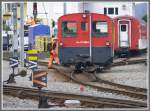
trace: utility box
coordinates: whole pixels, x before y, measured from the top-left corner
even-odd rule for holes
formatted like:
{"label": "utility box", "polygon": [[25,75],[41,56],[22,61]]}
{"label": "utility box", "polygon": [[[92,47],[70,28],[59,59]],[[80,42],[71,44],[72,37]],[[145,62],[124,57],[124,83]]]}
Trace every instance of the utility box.
{"label": "utility box", "polygon": [[48,36],[36,36],[35,49],[40,52],[47,52],[48,50]]}
{"label": "utility box", "polygon": [[[37,25],[33,25],[29,27],[29,49],[36,49],[41,51],[42,50],[43,52],[44,48],[44,44],[45,46],[48,45],[48,41],[50,38],[50,27],[48,25],[36,24]],[[45,47],[45,51],[47,51],[47,48],[46,50],[47,47]],[[39,47],[40,45],[40,49]]]}

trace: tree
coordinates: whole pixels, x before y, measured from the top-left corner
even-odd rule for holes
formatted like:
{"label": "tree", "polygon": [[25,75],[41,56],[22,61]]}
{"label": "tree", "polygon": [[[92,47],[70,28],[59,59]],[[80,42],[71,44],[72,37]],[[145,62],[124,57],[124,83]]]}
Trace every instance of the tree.
{"label": "tree", "polygon": [[143,19],[147,24],[147,15],[145,15],[142,17],[142,21]]}
{"label": "tree", "polygon": [[52,18],[51,26],[52,24],[52,28],[55,27],[55,22]]}

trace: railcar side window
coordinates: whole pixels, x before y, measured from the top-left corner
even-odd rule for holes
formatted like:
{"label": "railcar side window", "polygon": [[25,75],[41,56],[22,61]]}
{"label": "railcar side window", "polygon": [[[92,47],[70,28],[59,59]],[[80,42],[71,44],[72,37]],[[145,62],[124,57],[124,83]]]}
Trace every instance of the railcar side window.
{"label": "railcar side window", "polygon": [[62,22],[62,33],[63,37],[76,37],[77,33],[77,23],[75,22],[71,22],[73,21],[69,22],[71,21],[64,21],[66,22]]}
{"label": "railcar side window", "polygon": [[108,26],[107,22],[95,21],[92,23],[92,36],[95,37],[102,37],[107,36],[108,32]]}

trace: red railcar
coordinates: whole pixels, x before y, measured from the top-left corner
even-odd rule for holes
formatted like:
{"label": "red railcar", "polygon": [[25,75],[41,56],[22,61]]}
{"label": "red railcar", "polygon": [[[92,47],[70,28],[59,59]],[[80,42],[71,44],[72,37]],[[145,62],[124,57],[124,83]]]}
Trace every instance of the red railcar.
{"label": "red railcar", "polygon": [[145,23],[146,24],[141,24],[140,27],[140,31],[141,29],[140,33],[141,37],[140,36],[139,46],[140,51],[142,49],[146,49],[147,47],[148,36],[147,35],[147,24]]}
{"label": "red railcar", "polygon": [[75,13],[73,14],[68,14],[60,17],[58,21],[58,37],[60,46],[59,47],[59,57],[62,64],[73,64],[80,63],[84,61],[89,62],[91,62],[100,66],[104,66],[112,63],[113,54],[112,42],[112,19],[107,16],[102,14],[92,13]]}
{"label": "red railcar", "polygon": [[146,37],[141,36],[143,35],[144,27],[141,28],[140,22],[135,18],[130,16],[120,16],[115,18],[114,19],[114,49],[116,53],[126,53],[134,51],[138,51],[142,49],[145,49],[146,47],[146,41],[147,41]]}

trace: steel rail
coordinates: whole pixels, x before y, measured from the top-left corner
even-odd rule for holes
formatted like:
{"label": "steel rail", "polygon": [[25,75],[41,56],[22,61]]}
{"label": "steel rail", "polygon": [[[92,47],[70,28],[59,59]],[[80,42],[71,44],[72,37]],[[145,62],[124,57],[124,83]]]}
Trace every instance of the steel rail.
{"label": "steel rail", "polygon": [[[142,63],[146,63],[147,59],[145,58],[137,58],[135,59],[129,59],[123,60],[116,62],[112,63],[109,67],[121,66],[125,65],[129,65]],[[38,62],[38,64],[43,66],[47,66],[48,62],[49,61],[44,61],[39,59]],[[9,61],[9,58],[3,58],[3,60]]]}
{"label": "steel rail", "polygon": [[117,87],[123,89],[132,91],[142,93],[147,93],[147,89],[145,88],[136,87],[127,85],[120,84],[108,81],[108,80],[101,79],[101,78],[97,76],[98,75],[94,73],[93,75],[94,75],[98,82],[99,81],[101,83],[107,84],[108,85]]}
{"label": "steel rail", "polygon": [[112,67],[118,66],[129,65],[142,63],[146,63],[147,59],[143,58],[139,58],[141,59],[129,59],[116,62],[113,63],[109,66]]}
{"label": "steel rail", "polygon": [[[104,104],[105,108],[107,106],[117,108],[134,108],[145,107],[146,109],[147,105],[145,102],[134,101],[126,100],[115,99],[107,98],[98,97],[94,96],[90,96],[71,93],[61,92],[47,90],[43,90],[41,93],[42,96],[45,96],[50,98],[65,99],[63,100],[68,99],[77,99],[83,102],[91,103],[93,104],[97,104],[97,106],[103,106]],[[3,90],[4,94],[12,93],[14,94],[15,92],[16,96],[18,96],[18,92],[22,91],[21,92],[20,95],[25,95],[26,97],[30,95],[32,97],[37,97],[39,94],[38,89],[32,88],[28,88],[24,87],[16,86],[3,85]]]}
{"label": "steel rail", "polygon": [[73,73],[71,78],[75,81],[81,84],[82,84],[93,87],[101,91],[104,91],[113,93],[126,95],[134,98],[145,99],[147,99],[147,93],[140,92],[132,91],[125,89],[126,90],[123,89],[111,87],[111,85],[109,86],[104,85],[100,85],[101,83],[96,84],[92,82],[86,82],[80,81],[73,76]]}

